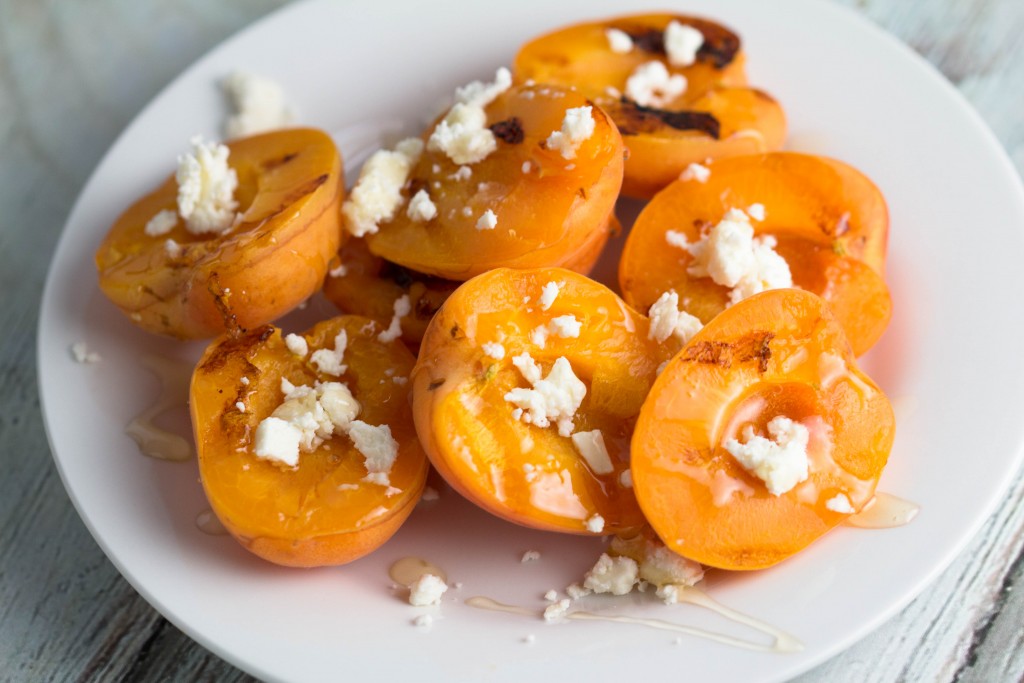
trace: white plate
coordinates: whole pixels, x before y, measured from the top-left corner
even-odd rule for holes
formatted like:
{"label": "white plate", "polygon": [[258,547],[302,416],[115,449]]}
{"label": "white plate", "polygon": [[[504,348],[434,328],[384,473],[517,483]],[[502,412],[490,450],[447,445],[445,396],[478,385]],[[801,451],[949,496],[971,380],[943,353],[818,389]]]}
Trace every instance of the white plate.
{"label": "white plate", "polygon": [[[898,438],[880,488],[921,504],[922,514],[908,527],[876,532],[840,528],[805,553],[770,571],[738,576],[712,575],[707,588],[718,600],[790,631],[807,645],[803,653],[785,655],[750,652],[666,633],[617,623],[553,623],[472,609],[461,600],[476,593],[540,609],[544,592],[576,580],[600,551],[599,541],[523,530],[489,518],[446,491],[433,507],[421,507],[394,539],[376,554],[343,568],[291,572],[253,559],[226,537],[199,533],[194,518],[206,507],[193,463],[166,463],[142,457],[123,429],[131,417],[154,400],[158,385],[139,362],[147,352],[194,361],[202,345],[182,345],[138,332],[99,294],[91,256],[106,228],[127,203],[162,180],[191,134],[218,135],[224,112],[217,80],[239,66],[283,82],[305,122],[336,132],[348,158],[363,157],[380,132],[416,131],[455,84],[491,76],[529,35],[577,20],[617,14],[629,8],[620,1],[477,3],[453,0],[415,8],[412,2],[311,2],[287,8],[244,31],[199,61],[155,99],[124,132],[92,176],[70,216],[49,274],[39,328],[40,388],[53,452],[70,496],[106,554],[146,599],[198,642],[259,677],[284,680],[376,679],[512,681],[606,679],[683,670],[689,680],[780,680],[807,669],[862,637],[912,598],[950,561],[993,509],[1018,465],[1024,409],[1024,356],[1011,343],[1024,335],[1024,310],[1015,299],[1024,245],[1024,194],[1014,170],[990,132],[951,86],[909,50],[846,10],[812,1],[694,0],[679,11],[703,12],[737,28],[746,40],[752,82],[775,94],[787,108],[794,148],[833,155],[862,169],[880,185],[889,201],[892,223],[889,278],[896,306],[893,323],[866,366],[898,405]],[[410,554],[439,563],[462,588],[450,591],[431,630],[409,624],[418,612],[389,589],[388,565]],[[644,595],[587,602],[589,609],[659,617],[751,635],[693,606],[665,607]],[[74,365],[67,347],[82,339],[105,358],[97,365]],[[541,550],[541,561],[520,564],[526,549]]]}

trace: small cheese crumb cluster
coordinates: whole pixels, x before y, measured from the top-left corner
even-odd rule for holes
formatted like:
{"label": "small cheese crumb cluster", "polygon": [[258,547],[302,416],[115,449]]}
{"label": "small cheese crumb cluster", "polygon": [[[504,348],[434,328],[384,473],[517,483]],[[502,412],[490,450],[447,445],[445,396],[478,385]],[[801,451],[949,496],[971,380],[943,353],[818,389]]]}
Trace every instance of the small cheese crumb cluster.
{"label": "small cheese crumb cluster", "polygon": [[793,283],[788,264],[774,249],[777,245],[775,238],[769,235],[755,238],[749,216],[742,210],[730,209],[722,220],[696,242],[689,243],[684,233],[672,230],[666,231],[666,241],[671,245],[687,251],[694,258],[686,271],[694,277],[709,277],[717,284],[731,288],[729,304],[734,304],[754,294],[771,289],[792,287]]}
{"label": "small cheese crumb cluster", "polygon": [[409,295],[405,294],[396,299],[393,305],[393,316],[387,329],[378,334],[378,340],[384,343],[389,343],[394,341],[401,336],[401,319],[407,316],[411,313],[411,304]]}
{"label": "small cheese crumb cluster", "polygon": [[625,93],[630,99],[643,106],[662,107],[670,103],[683,94],[687,88],[687,78],[681,74],[670,74],[663,62],[659,61],[649,61],[637,67],[627,79]]}
{"label": "small cheese crumb cluster", "polygon": [[[310,359],[320,372],[336,376],[343,375],[348,366],[342,362],[348,341],[347,332],[343,329],[335,337],[333,349],[320,349],[314,352]],[[296,349],[301,346],[294,341],[290,342],[286,336],[286,344],[291,351],[305,357],[305,352],[299,354]],[[305,351],[308,352],[308,344]]]}
{"label": "small cheese crumb cluster", "polygon": [[147,223],[144,228],[145,234],[149,236],[161,236],[166,234],[172,230],[178,223],[178,214],[174,211],[169,209],[165,209],[154,215]]}
{"label": "small cheese crumb cluster", "polygon": [[198,135],[190,140],[191,151],[179,157],[176,178],[178,189],[177,199],[178,213],[184,220],[188,231],[195,234],[222,234],[235,225],[237,204],[234,195],[238,185],[237,173],[228,164],[229,150],[227,146],[211,142],[207,143]]}
{"label": "small cheese crumb cluster", "polygon": [[673,335],[684,346],[704,326],[700,319],[684,311],[679,310],[679,300],[678,295],[675,291],[671,290],[662,294],[649,310],[648,315],[651,321],[648,337],[661,343]]}
{"label": "small cheese crumb cluster", "polygon": [[698,51],[703,46],[704,40],[703,33],[694,27],[682,24],[672,19],[666,28],[663,41],[667,57],[670,65],[680,67],[690,66],[695,63]]}
{"label": "small cheese crumb cluster", "polygon": [[695,180],[704,184],[710,177],[711,171],[708,167],[698,163],[694,162],[688,165],[680,175],[680,180],[685,181]]}
{"label": "small cheese crumb cluster", "polygon": [[529,550],[523,553],[521,560],[521,563],[526,563],[535,561],[539,560],[541,556],[540,552],[533,550]]}
{"label": "small cheese crumb cluster", "polygon": [[473,82],[456,90],[455,103],[431,133],[427,146],[430,151],[443,151],[455,164],[470,164],[478,162],[485,158],[497,148],[496,136],[486,125],[485,107],[511,86],[511,74],[507,68],[499,68],[494,83]]}
{"label": "small cheese crumb cluster", "polygon": [[407,211],[407,216],[411,219],[418,222],[424,222],[432,220],[437,214],[437,208],[426,190],[421,189],[410,200]]}
{"label": "small cheese crumb cluster", "polygon": [[426,573],[420,576],[410,585],[409,604],[416,606],[428,606],[440,604],[443,594],[449,589],[444,580],[434,574]]}
{"label": "small cheese crumb cluster", "polygon": [[378,150],[364,163],[357,180],[342,208],[346,227],[356,238],[378,232],[380,223],[391,220],[402,202],[401,191],[423,151],[423,142],[418,138],[407,138],[398,143],[394,151]]}
{"label": "small cheese crumb cluster", "polygon": [[90,350],[84,341],[78,341],[71,344],[69,349],[72,357],[78,364],[95,364],[102,360],[100,354]]}
{"label": "small cheese crumb cluster", "polygon": [[782,495],[807,479],[809,466],[807,449],[809,441],[809,430],[803,425],[784,416],[777,416],[766,425],[771,439],[755,434],[751,426],[747,425],[743,432],[744,443],[729,438],[723,445],[726,450],[749,472],[764,481],[769,492],[773,495]]}
{"label": "small cheese crumb cluster", "polygon": [[586,385],[576,377],[568,360],[564,356],[556,359],[547,377],[543,377],[541,369],[527,351],[512,358],[513,364],[533,388],[514,388],[504,395],[505,400],[517,406],[513,413],[513,417],[542,428],[555,423],[561,436],[568,437],[573,433],[573,419],[586,393]]}
{"label": "small cheese crumb cluster", "polygon": [[617,54],[626,54],[632,51],[634,44],[630,35],[619,29],[611,28],[605,30],[605,36],[608,41],[610,50]]}
{"label": "small cheese crumb cluster", "polygon": [[642,592],[650,585],[654,585],[660,598],[668,604],[677,602],[679,588],[693,586],[703,578],[703,568],[697,563],[682,557],[671,551],[660,542],[641,537],[626,539],[617,536],[612,539],[610,551],[614,554],[603,553],[594,565],[584,576],[583,584],[572,584],[565,590],[572,600],[577,600],[591,593],[621,595],[628,594],[635,588]]}
{"label": "small cheese crumb cluster", "polygon": [[241,71],[236,71],[223,80],[222,86],[232,103],[234,111],[225,124],[225,132],[228,138],[247,136],[287,126],[294,122],[294,113],[287,103],[283,89],[278,83],[270,79]]}
{"label": "small cheese crumb cluster", "polygon": [[839,493],[825,502],[825,507],[830,510],[838,513],[849,514],[853,514],[855,511],[848,497],[844,493]]}
{"label": "small cheese crumb cluster", "polygon": [[595,121],[592,114],[592,106],[583,106],[566,110],[560,129],[551,133],[545,142],[547,148],[559,152],[564,159],[572,159],[576,157],[576,153],[580,145],[592,136],[595,130]]}
{"label": "small cheese crumb cluster", "polygon": [[595,430],[575,432],[571,437],[573,444],[593,473],[600,475],[610,474],[614,469],[604,441],[603,435],[600,430]]}
{"label": "small cheese crumb cluster", "polygon": [[497,225],[497,217],[493,210],[487,209],[478,219],[475,226],[477,230],[493,230]]}
{"label": "small cheese crumb cluster", "polygon": [[541,309],[545,311],[550,309],[560,291],[560,284],[550,281],[543,286],[541,295],[539,300]]}

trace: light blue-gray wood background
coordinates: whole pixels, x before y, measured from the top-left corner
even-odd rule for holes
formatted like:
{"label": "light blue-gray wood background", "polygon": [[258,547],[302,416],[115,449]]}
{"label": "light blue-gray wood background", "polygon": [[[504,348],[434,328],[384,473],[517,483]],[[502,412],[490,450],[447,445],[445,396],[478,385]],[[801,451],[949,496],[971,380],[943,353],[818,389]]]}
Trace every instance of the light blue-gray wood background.
{"label": "light blue-gray wood background", "polygon": [[[92,169],[120,130],[159,89],[205,51],[253,20],[285,3],[281,0],[161,0],[142,2],[135,0],[0,0],[0,549],[0,680],[26,681],[161,680],[249,680],[248,676],[206,651],[162,618],[123,580],[92,539],[69,502],[52,463],[41,420],[35,374],[35,335],[38,305],[47,265],[70,207]],[[803,677],[802,681],[1019,681],[1024,679],[1024,592],[1012,590],[1024,576],[1024,482],[1019,477],[996,514],[953,565],[904,611],[854,647]],[[1024,0],[845,0],[847,4],[910,45],[947,76],[976,107],[1008,151],[1018,169],[1024,169]],[[1008,349],[1019,348],[1019,340],[1007,340]]]}

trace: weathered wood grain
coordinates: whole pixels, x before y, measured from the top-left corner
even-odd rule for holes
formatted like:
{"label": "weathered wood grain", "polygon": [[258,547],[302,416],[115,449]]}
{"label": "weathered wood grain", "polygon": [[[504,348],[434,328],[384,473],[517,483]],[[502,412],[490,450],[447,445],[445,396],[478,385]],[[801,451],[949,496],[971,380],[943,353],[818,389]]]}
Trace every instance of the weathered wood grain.
{"label": "weathered wood grain", "polygon": [[[119,575],[90,537],[67,498],[54,469],[42,428],[35,382],[35,332],[39,295],[59,229],[86,177],[118,132],[164,83],[220,40],[283,2],[279,0],[204,2],[197,0],[144,3],[127,0],[77,3],[72,0],[0,0],[0,293],[0,444],[0,664],[0,679],[16,681],[247,681],[252,679],[199,646],[152,610]],[[798,679],[804,681],[1024,681],[1024,554],[1024,477],[1020,479],[973,543],[933,585],[891,621],[846,652]],[[989,123],[1020,171],[1024,168],[1024,6],[1017,0],[944,0],[918,4],[893,0],[843,1],[912,46],[956,84]],[[127,71],[124,64],[145,64],[145,71]],[[153,22],[159,22],[162,38],[154,40]],[[97,35],[117,35],[119,40],[96,40]]]}

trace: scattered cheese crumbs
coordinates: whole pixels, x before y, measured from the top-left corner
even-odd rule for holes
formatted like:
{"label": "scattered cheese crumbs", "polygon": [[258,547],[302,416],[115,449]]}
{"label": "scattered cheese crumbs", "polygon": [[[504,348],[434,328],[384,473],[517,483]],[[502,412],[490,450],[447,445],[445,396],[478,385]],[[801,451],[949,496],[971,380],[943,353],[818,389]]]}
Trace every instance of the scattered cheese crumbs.
{"label": "scattered cheese crumbs", "polygon": [[307,452],[314,450],[337,429],[344,431],[348,428],[351,420],[358,414],[360,407],[344,384],[333,382],[324,383],[314,387],[293,385],[285,378],[281,378],[281,389],[286,399],[269,417],[261,421],[255,433],[254,453],[259,457],[293,467],[297,464],[300,450]]}
{"label": "scattered cheese crumbs", "polygon": [[633,482],[631,473],[631,469],[627,469],[620,473],[619,480],[620,485],[625,488],[633,488]]}
{"label": "scattered cheese crumbs", "polygon": [[708,167],[692,161],[684,170],[680,175],[680,180],[687,181],[696,180],[697,182],[704,183],[710,178],[711,171]]}
{"label": "scattered cheese crumbs", "polygon": [[541,309],[545,311],[549,309],[560,292],[560,284],[550,281],[543,286],[541,295],[539,300]]}
{"label": "scattered cheese crumbs", "polygon": [[231,100],[235,113],[229,117],[225,125],[225,132],[228,138],[242,137],[287,126],[294,121],[294,114],[287,104],[283,90],[279,84],[272,80],[242,71],[235,71],[222,81],[222,87]]}
{"label": "scattered cheese crumbs", "polygon": [[348,270],[347,266],[343,262],[336,267],[330,270],[329,275],[334,278],[343,277],[347,274]]}
{"label": "scattered cheese crumbs", "polygon": [[670,75],[665,65],[660,61],[649,61],[637,67],[627,80],[625,94],[641,106],[662,107],[672,102],[686,91],[687,83],[685,76],[678,74]]}
{"label": "scattered cheese crumbs", "polygon": [[493,359],[500,360],[504,358],[506,352],[504,346],[496,342],[486,342],[482,344],[482,349],[485,354]]}
{"label": "scattered cheese crumbs", "polygon": [[583,431],[572,434],[571,438],[574,445],[594,474],[601,475],[608,474],[615,471],[604,441],[602,432],[596,429],[589,431]]}
{"label": "scattered cheese crumbs", "polygon": [[557,602],[559,600],[558,593],[555,589],[550,589],[545,593],[544,598],[547,601],[551,603]]}
{"label": "scattered cheese crumbs", "polygon": [[448,590],[447,584],[439,577],[433,574],[425,573],[420,576],[409,586],[410,590],[409,603],[414,606],[425,606],[436,605],[440,603],[442,595]]}
{"label": "scattered cheese crumbs", "polygon": [[226,145],[204,142],[200,136],[194,136],[190,142],[192,148],[190,152],[179,156],[176,177],[178,188],[177,199],[178,213],[186,222],[186,229],[194,234],[223,233],[235,225],[237,203],[233,196],[238,184],[237,174],[228,164],[229,149]]}
{"label": "scattered cheese crumbs", "polygon": [[101,356],[97,353],[89,350],[85,342],[80,341],[72,343],[69,349],[72,356],[76,363],[85,364],[92,364],[100,362],[102,360]]}
{"label": "scattered cheese crumbs", "polygon": [[567,615],[570,605],[570,599],[562,599],[547,606],[544,611],[543,617],[546,622],[552,622],[563,618]]}
{"label": "scattered cheese crumbs", "polygon": [[585,528],[592,533],[600,533],[604,530],[605,522],[604,518],[599,514],[596,513],[586,520],[585,524]]}
{"label": "scattered cheese crumbs", "polygon": [[671,231],[666,232],[666,239],[670,245],[679,247],[690,253],[693,259],[687,270],[688,274],[698,277],[710,277],[715,283],[731,288],[730,305],[762,291],[793,286],[792,278],[789,267],[784,258],[774,251],[777,242],[773,236],[755,237],[749,218],[742,210],[730,209],[722,220],[698,241],[690,244],[682,233]]}
{"label": "scattered cheese crumbs", "polygon": [[408,138],[398,143],[395,150],[378,150],[362,166],[359,177],[342,207],[346,227],[356,238],[378,232],[379,223],[391,220],[402,201],[401,189],[405,184],[410,172],[422,153],[424,143],[418,138]]}
{"label": "scattered cheese crumbs", "polygon": [[527,644],[534,644],[536,639],[534,634],[528,634],[523,638],[523,642]]}
{"label": "scattered cheese crumbs", "polygon": [[558,433],[564,437],[570,436],[573,430],[573,418],[586,394],[586,385],[576,377],[568,360],[564,356],[556,359],[547,377],[543,379],[540,368],[527,351],[512,358],[513,364],[531,385],[532,389],[516,388],[505,394],[505,400],[517,406],[520,411],[518,419],[541,428],[547,427],[553,422],[557,423]]}
{"label": "scattered cheese crumbs", "polygon": [[356,448],[365,458],[364,463],[368,473],[366,480],[383,485],[389,485],[388,475],[397,457],[399,446],[393,437],[389,425],[374,426],[358,420],[353,420],[350,425],[348,433]]}
{"label": "scattered cheese crumbs", "polygon": [[411,219],[418,222],[425,222],[433,219],[437,214],[437,208],[430,198],[426,190],[420,189],[412,198],[409,203],[407,211],[407,216]]}
{"label": "scattered cheese crumbs", "polygon": [[839,493],[825,502],[825,507],[830,510],[838,513],[849,514],[853,514],[855,511],[848,497],[844,493]]}
{"label": "scattered cheese crumbs", "polygon": [[669,63],[673,66],[683,67],[692,65],[696,60],[697,53],[704,43],[704,36],[702,32],[691,26],[682,24],[676,20],[672,20],[665,29],[663,42]]}
{"label": "scattered cheese crumbs", "polygon": [[397,376],[392,378],[393,383],[399,386],[403,386],[408,383],[408,378],[403,376]]}
{"label": "scattered cheese crumbs", "polygon": [[485,107],[511,86],[511,74],[505,67],[498,69],[494,83],[488,84],[477,81],[457,89],[454,104],[431,134],[427,146],[430,151],[443,151],[455,164],[472,164],[484,159],[497,148],[496,136],[487,126]]}
{"label": "scattered cheese crumbs", "polygon": [[552,319],[549,324],[550,333],[562,338],[579,338],[581,327],[581,322],[573,315],[558,316]]}
{"label": "scattered cheese crumbs", "polygon": [[666,547],[662,542],[639,535],[629,539],[616,536],[611,541],[610,550],[613,554],[631,557],[638,562],[640,587],[646,582],[658,587],[666,585],[691,586],[703,579],[703,568],[698,564],[679,555]]}
{"label": "scattered cheese crumbs", "polygon": [[566,110],[560,130],[552,132],[546,140],[546,148],[561,152],[562,157],[566,159],[572,159],[576,157],[576,151],[582,143],[593,135],[596,125],[592,113],[592,106],[583,106]]}
{"label": "scattered cheese crumbs", "polygon": [[180,257],[182,250],[181,245],[172,239],[167,239],[164,244],[165,251],[169,258],[174,259]]}
{"label": "scattered cheese crumbs", "polygon": [[144,230],[145,234],[149,236],[161,236],[171,231],[178,221],[178,215],[174,210],[165,209],[154,215],[146,224]]}
{"label": "scattered cheese crumbs", "polygon": [[530,333],[530,339],[532,343],[542,350],[546,347],[546,342],[549,334],[549,330],[547,326],[542,325],[533,329]]}
{"label": "scattered cheese crumbs", "polygon": [[256,430],[255,434],[254,453],[257,457],[281,463],[290,467],[297,466],[299,457],[299,447],[302,436],[301,430],[286,420],[271,416],[261,421]]}
{"label": "scattered cheese crumbs", "polygon": [[298,356],[305,357],[309,351],[308,344],[305,338],[296,334],[291,333],[285,336],[285,342],[286,346],[290,352]]}
{"label": "scattered cheese crumbs", "polygon": [[250,384],[250,380],[247,376],[243,376],[240,380],[241,384],[247,386]]}
{"label": "scattered cheese crumbs", "polygon": [[458,168],[456,172],[449,177],[452,179],[458,181],[464,181],[469,179],[472,175],[472,170],[469,166],[463,165]]}
{"label": "scattered cheese crumbs", "polygon": [[413,622],[416,627],[421,628],[429,628],[433,623],[433,619],[432,615],[428,614],[421,614],[414,618]]}
{"label": "scattered cheese crumbs", "polygon": [[663,600],[666,605],[678,604],[678,587],[674,584],[666,584],[657,588],[656,595]]}
{"label": "scattered cheese crumbs", "polygon": [[759,221],[764,221],[766,216],[766,211],[764,205],[760,203],[751,204],[747,209],[746,212],[750,218]]}
{"label": "scattered cheese crumbs", "polygon": [[583,586],[588,592],[601,593],[610,593],[616,595],[624,595],[630,593],[638,580],[639,572],[638,564],[633,558],[620,556],[613,557],[603,552],[595,565],[586,573]]}
{"label": "scattered cheese crumbs", "polygon": [[805,426],[784,416],[777,416],[766,425],[771,439],[756,435],[751,425],[747,425],[743,432],[744,444],[735,439],[728,439],[724,444],[725,449],[747,470],[764,481],[769,492],[777,496],[790,490],[808,477],[808,451],[809,431]]}
{"label": "scattered cheese crumbs", "polygon": [[526,174],[530,172],[532,168],[532,163],[528,160],[523,162],[521,169],[522,173]]}
{"label": "scattered cheese crumbs", "polygon": [[428,486],[424,488],[421,498],[424,502],[429,502],[438,500],[440,496],[437,490],[432,487]]}
{"label": "scattered cheese crumbs", "polygon": [[566,588],[566,592],[571,600],[577,600],[582,598],[591,593],[591,591],[577,583],[573,583]]}
{"label": "scattered cheese crumbs", "polygon": [[650,326],[648,337],[660,343],[674,335],[682,344],[686,344],[704,326],[700,319],[678,308],[678,296],[675,291],[670,290],[661,295],[649,310]]}
{"label": "scattered cheese crumbs", "polygon": [[497,224],[497,216],[491,209],[487,209],[478,219],[475,226],[477,230],[491,230],[495,228]]}
{"label": "scattered cheese crumbs", "polygon": [[353,420],[358,416],[361,407],[352,394],[348,386],[340,382],[324,382],[317,386],[318,401],[336,429],[344,431],[348,429]]}
{"label": "scattered cheese crumbs", "polygon": [[387,329],[378,334],[378,340],[384,343],[390,343],[397,339],[401,336],[401,318],[407,316],[411,311],[411,304],[408,294],[404,294],[395,301],[393,305],[393,316]]}
{"label": "scattered cheese crumbs", "polygon": [[244,402],[240,401],[239,401],[234,404],[236,408],[239,412],[243,413],[246,411],[246,407]]}
{"label": "scattered cheese crumbs", "polygon": [[521,563],[526,563],[534,561],[539,560],[541,556],[540,552],[533,550],[529,550],[523,553],[521,560]]}
{"label": "scattered cheese crumbs", "polygon": [[629,34],[619,29],[611,28],[605,30],[605,35],[608,41],[611,51],[617,54],[625,54],[631,52],[634,46],[633,41]]}
{"label": "scattered cheese crumbs", "polygon": [[316,365],[319,371],[329,375],[340,376],[347,370],[347,365],[343,364],[342,362],[347,345],[347,332],[343,328],[335,337],[333,350],[325,349],[319,349],[313,353],[310,359],[312,363]]}

